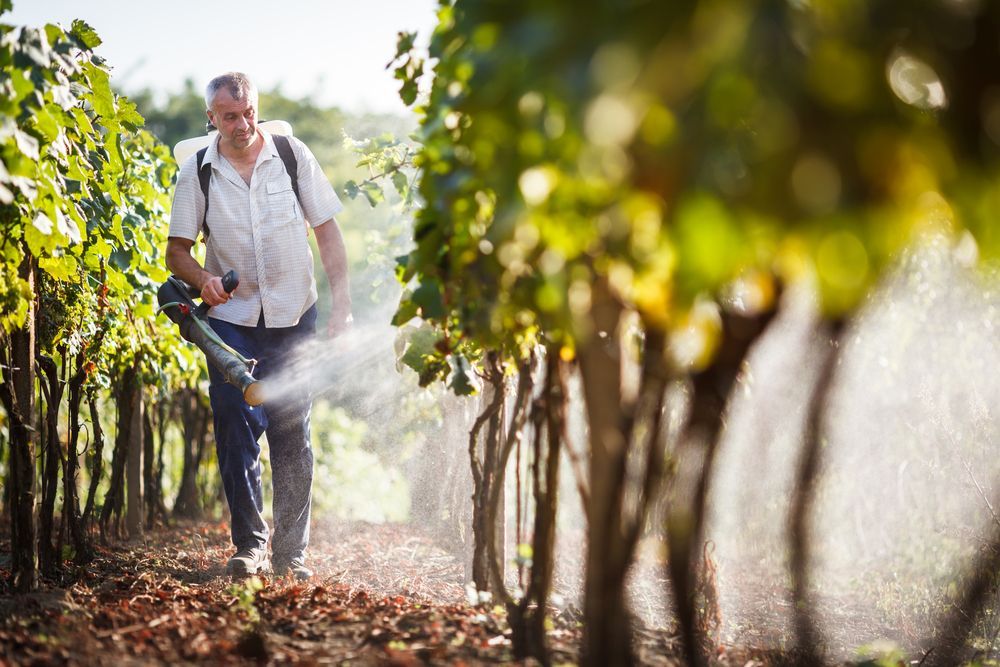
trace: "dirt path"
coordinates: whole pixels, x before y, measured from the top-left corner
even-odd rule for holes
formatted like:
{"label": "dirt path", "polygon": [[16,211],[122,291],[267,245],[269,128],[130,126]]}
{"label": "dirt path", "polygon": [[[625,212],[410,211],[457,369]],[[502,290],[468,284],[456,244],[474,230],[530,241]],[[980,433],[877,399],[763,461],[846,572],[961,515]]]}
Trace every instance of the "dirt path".
{"label": "dirt path", "polygon": [[[101,551],[97,559],[81,571],[69,575],[76,580],[65,588],[51,587],[29,596],[0,595],[0,663],[113,665],[199,663],[276,663],[341,664],[502,663],[511,661],[509,631],[500,609],[466,605],[460,564],[410,528],[397,526],[352,526],[316,536],[311,563],[317,570],[317,579],[307,585],[269,577],[235,582],[225,575],[224,564],[230,550],[223,525],[163,529],[150,534],[144,545]],[[556,662],[576,661],[577,625],[555,617],[552,638]]]}
{"label": "dirt path", "polygon": [[[310,563],[318,575],[308,584],[267,576],[234,582],[223,568],[231,550],[226,525],[195,524],[151,531],[142,544],[100,550],[96,559],[85,568],[67,573],[63,582],[45,582],[42,592],[14,597],[7,588],[9,543],[0,545],[0,665],[106,665],[110,666],[194,664],[349,664],[353,665],[504,664],[513,662],[509,629],[502,609],[490,603],[471,607],[463,584],[463,565],[414,526],[351,524],[313,530]],[[555,665],[577,663],[581,630],[579,609],[566,600],[551,609],[550,644]],[[665,631],[636,628],[636,654],[641,666],[682,666],[678,641]],[[781,656],[729,647],[717,651],[712,665],[760,666],[783,663]]]}

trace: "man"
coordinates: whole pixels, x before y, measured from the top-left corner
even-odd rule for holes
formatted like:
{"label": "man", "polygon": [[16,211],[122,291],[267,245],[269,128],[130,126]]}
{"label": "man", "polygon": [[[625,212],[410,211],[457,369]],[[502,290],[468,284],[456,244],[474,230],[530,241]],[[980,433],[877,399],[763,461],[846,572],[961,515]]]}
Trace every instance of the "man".
{"label": "man", "polygon": [[[259,361],[255,375],[261,380],[290,367],[295,360],[295,349],[315,335],[317,291],[306,223],[313,229],[332,297],[328,336],[334,337],[348,328],[352,319],[344,241],[334,216],[343,207],[310,150],[298,139],[289,138],[297,164],[298,198],[272,137],[257,127],[257,90],[244,74],[233,72],[216,77],[208,84],[205,96],[208,120],[219,130],[202,159],[211,169],[207,202],[200,185],[196,156],[189,158],[179,172],[171,214],[166,262],[173,273],[200,291],[202,300],[210,305],[209,322],[222,339],[245,356]],[[305,561],[308,542],[313,464],[309,425],[311,399],[307,382],[256,408],[249,406],[238,389],[226,383],[220,372],[210,366],[210,395],[220,471],[231,514],[231,538],[237,550],[226,566],[231,575],[242,576],[268,570],[268,527],[263,518],[259,437],[266,432],[272,469],[274,533],[271,540],[273,571],[305,580],[313,576]],[[207,242],[204,268],[189,252],[200,231]],[[239,276],[239,287],[230,295],[225,291],[220,277],[233,268]]]}

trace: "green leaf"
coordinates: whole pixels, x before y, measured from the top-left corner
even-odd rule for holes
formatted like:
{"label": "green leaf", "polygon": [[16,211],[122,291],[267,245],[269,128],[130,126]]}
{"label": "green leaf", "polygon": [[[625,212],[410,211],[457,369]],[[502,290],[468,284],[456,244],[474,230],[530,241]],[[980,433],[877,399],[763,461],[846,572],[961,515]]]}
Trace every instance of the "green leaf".
{"label": "green leaf", "polygon": [[50,216],[54,221],[58,232],[67,238],[73,243],[80,243],[82,240],[80,230],[75,221],[67,218],[54,202],[48,207]]}
{"label": "green leaf", "polygon": [[74,117],[78,130],[85,136],[94,134],[94,129],[90,119],[85,111],[81,108],[75,107],[71,111]]}
{"label": "green leaf", "polygon": [[34,161],[38,161],[40,157],[38,140],[34,137],[27,133],[17,129],[13,134],[18,150],[27,158]]}
{"label": "green leaf", "polygon": [[75,257],[69,254],[65,254],[59,257],[46,257],[39,259],[39,266],[56,280],[74,282],[79,282],[79,264]]}
{"label": "green leaf", "polygon": [[24,67],[36,66],[43,69],[48,69],[51,65],[51,49],[48,44],[44,33],[36,29],[27,27],[22,30],[19,50],[15,51],[15,64]]}
{"label": "green leaf", "polygon": [[118,293],[122,293],[126,291],[132,292],[126,277],[126,276],[114,267],[113,263],[109,262],[107,266],[107,283],[111,290]]}
{"label": "green leaf", "polygon": [[[92,177],[92,173],[88,173],[89,169],[89,165],[83,162],[79,156],[75,155],[71,155],[68,159],[68,169],[66,173],[67,178],[82,182],[87,180]],[[84,171],[85,167],[88,171]]]}
{"label": "green leaf", "polygon": [[404,325],[419,314],[419,308],[417,304],[404,296],[400,303],[398,308],[392,319],[392,325],[397,327]]}
{"label": "green leaf", "polygon": [[49,107],[54,105],[48,105],[47,107],[38,111],[34,116],[35,126],[44,137],[48,143],[52,143],[58,138],[60,131],[60,125],[52,113]]}
{"label": "green leaf", "polygon": [[87,250],[85,256],[85,263],[88,268],[95,272],[99,271],[102,260],[110,256],[114,249],[104,238],[98,237],[93,239],[92,245]]}
{"label": "green leaf", "polygon": [[397,51],[394,60],[398,59],[408,53],[414,46],[415,40],[417,36],[417,32],[409,32],[399,31],[397,39]]}
{"label": "green leaf", "polygon": [[417,81],[413,79],[406,79],[403,83],[399,91],[400,98],[407,107],[413,105],[416,100],[419,91]]}
{"label": "green leaf", "polygon": [[403,334],[407,346],[400,358],[401,362],[419,373],[425,371],[429,359],[438,355],[436,347],[441,338],[440,334],[430,326],[423,326],[418,328],[406,329]]}
{"label": "green leaf", "polygon": [[31,224],[24,226],[24,238],[30,252],[37,257],[46,254],[58,244],[58,241],[52,233],[54,224],[43,213],[39,212]]}
{"label": "green leaf", "polygon": [[[105,146],[107,147],[109,156],[107,173],[113,177],[117,176],[123,173],[124,169],[125,159],[121,149],[121,135],[118,133],[109,133],[105,139]],[[109,191],[113,198],[117,192],[117,187],[113,191]]]}
{"label": "green leaf", "polygon": [[449,382],[449,386],[457,395],[466,396],[475,394],[479,391],[480,385],[475,377],[468,359],[462,355],[456,354],[451,357],[451,364],[452,372]]}
{"label": "green leaf", "polygon": [[120,242],[122,246],[126,246],[126,241],[123,229],[123,218],[119,215],[115,215],[113,218],[111,227],[112,235]]}
{"label": "green leaf", "polygon": [[50,235],[54,227],[53,221],[43,212],[39,211],[32,221],[32,226],[38,230],[41,234]]}
{"label": "green leaf", "polygon": [[133,314],[138,318],[151,318],[154,314],[154,310],[152,304],[146,301],[143,301],[137,304],[133,310]]}
{"label": "green leaf", "polygon": [[135,104],[124,98],[118,99],[118,112],[117,119],[124,124],[131,126],[132,131],[136,131],[140,127],[144,126],[145,122],[144,118],[139,113]]}
{"label": "green leaf", "polygon": [[676,237],[680,261],[678,268],[679,286],[686,291],[690,298],[702,291],[713,291],[732,278],[742,267],[745,257],[746,245],[736,221],[727,208],[717,199],[708,195],[698,195],[680,204],[676,221]]}
{"label": "green leaf", "polygon": [[375,207],[384,200],[384,194],[381,187],[377,184],[371,181],[366,181],[361,187],[362,192],[365,196],[369,203],[373,208]]}
{"label": "green leaf", "polygon": [[108,125],[108,121],[115,118],[115,106],[114,95],[110,86],[109,76],[107,72],[98,66],[90,65],[86,70],[92,87],[89,97],[94,110],[101,118],[102,124]]}
{"label": "green leaf", "polygon": [[403,285],[406,285],[414,275],[415,269],[413,268],[410,253],[395,257],[395,275],[398,282]]}
{"label": "green leaf", "polygon": [[49,44],[54,45],[61,41],[65,36],[65,34],[59,26],[54,24],[46,24],[44,27],[46,37]]}
{"label": "green leaf", "polygon": [[11,101],[14,105],[19,104],[30,94],[34,93],[36,89],[36,84],[30,77],[29,72],[22,70],[16,70],[12,72],[11,81],[15,93]]}
{"label": "green leaf", "polygon": [[409,191],[409,181],[406,175],[401,171],[395,171],[392,176],[392,182],[395,188],[401,197],[406,198]]}
{"label": "green leaf", "polygon": [[445,311],[443,300],[439,284],[435,281],[428,280],[420,285],[414,292],[412,296],[412,300],[420,309],[421,317],[425,319],[439,319],[444,317]]}
{"label": "green leaf", "polygon": [[75,19],[72,24],[70,34],[87,49],[93,49],[100,45],[102,41],[95,30],[89,24],[79,19]]}
{"label": "green leaf", "polygon": [[345,190],[345,195],[351,199],[355,199],[360,193],[360,190],[357,184],[354,180],[349,180],[344,184]]}

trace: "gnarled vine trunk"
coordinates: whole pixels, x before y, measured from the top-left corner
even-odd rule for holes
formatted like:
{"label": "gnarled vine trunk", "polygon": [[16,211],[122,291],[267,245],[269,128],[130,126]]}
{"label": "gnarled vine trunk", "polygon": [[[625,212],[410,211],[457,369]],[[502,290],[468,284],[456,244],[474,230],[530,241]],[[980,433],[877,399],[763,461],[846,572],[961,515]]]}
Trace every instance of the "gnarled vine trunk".
{"label": "gnarled vine trunk", "polygon": [[44,444],[44,455],[42,467],[42,500],[40,505],[38,542],[39,548],[39,567],[42,572],[49,575],[54,573],[60,559],[57,545],[53,544],[54,517],[57,493],[59,489],[59,470],[66,467],[61,450],[58,429],[59,408],[62,401],[63,385],[60,381],[58,364],[51,357],[40,354],[37,358],[42,374],[40,384],[45,401],[43,438]]}
{"label": "gnarled vine trunk", "polygon": [[584,665],[613,667],[634,664],[631,642],[631,619],[626,604],[623,582],[628,560],[624,551],[624,532],[622,524],[622,507],[626,458],[626,444],[623,437],[624,423],[621,412],[621,367],[617,334],[623,308],[611,296],[606,285],[599,281],[593,292],[592,315],[595,332],[579,349],[578,354],[586,407],[591,453],[589,476],[590,503],[587,509],[588,531],[584,603],[585,631],[582,660]]}
{"label": "gnarled vine trunk", "polygon": [[117,430],[114,447],[111,476],[108,490],[105,496],[99,524],[102,543],[107,543],[109,530],[115,538],[122,538],[124,534],[121,521],[125,503],[125,477],[129,446],[132,437],[133,413],[138,404],[133,398],[140,389],[137,370],[132,366],[124,369],[119,379],[119,389],[116,395],[117,413]]}
{"label": "gnarled vine trunk", "polygon": [[101,425],[97,402],[97,392],[92,387],[87,393],[89,413],[91,418],[91,426],[93,433],[94,446],[91,455],[91,461],[90,480],[86,502],[81,518],[81,522],[85,529],[89,529],[94,510],[98,485],[102,477],[103,463],[104,433]]}
{"label": "gnarled vine trunk", "polygon": [[[471,565],[472,581],[478,591],[490,591],[496,588],[489,557],[489,541],[496,538],[497,524],[504,522],[502,513],[492,521],[489,515],[489,506],[491,491],[495,486],[504,425],[503,412],[505,398],[504,378],[498,354],[490,352],[485,363],[488,388],[486,405],[474,424],[469,436],[469,452],[473,481],[473,549]],[[487,426],[486,437],[480,442],[479,434]]]}
{"label": "gnarled vine trunk", "polygon": [[[24,326],[4,337],[0,346],[0,369],[3,381],[0,385],[0,397],[7,413],[10,454],[9,465],[9,490],[13,587],[16,592],[28,592],[37,586],[36,555],[36,535],[34,523],[35,483],[34,467],[35,451],[33,419],[35,374],[34,369],[35,343],[34,300],[29,306]],[[20,278],[26,281],[30,290],[34,293],[34,264],[31,255],[26,255],[19,269]]]}
{"label": "gnarled vine trunk", "polygon": [[667,531],[669,580],[688,663],[692,665],[707,663],[707,649],[704,638],[698,628],[695,594],[701,555],[706,503],[710,489],[712,469],[722,431],[726,406],[748,353],[776,314],[774,308],[751,315],[728,312],[722,312],[722,339],[720,347],[710,365],[692,376],[691,410],[680,441],[679,467],[690,472],[689,479],[676,478],[667,514]]}
{"label": "gnarled vine trunk", "polygon": [[197,390],[193,388],[185,388],[179,395],[180,414],[182,425],[183,466],[181,480],[173,509],[174,516],[192,519],[201,518],[202,509],[197,486],[197,476],[200,465],[203,424],[208,408],[204,406]]}
{"label": "gnarled vine trunk", "polygon": [[558,499],[560,458],[565,437],[565,368],[557,349],[550,349],[546,357],[545,379],[542,394],[533,406],[531,419],[534,429],[531,482],[535,508],[532,536],[532,563],[524,596],[514,608],[508,610],[513,634],[514,654],[520,659],[534,657],[547,666],[551,663],[546,638],[547,603],[551,591],[555,557],[556,522]]}
{"label": "gnarled vine trunk", "polygon": [[815,619],[813,601],[809,592],[809,563],[811,554],[808,530],[815,490],[815,485],[821,462],[822,419],[826,409],[839,357],[839,346],[844,328],[843,319],[833,323],[830,333],[830,344],[821,363],[820,373],[814,385],[809,403],[803,452],[797,470],[789,514],[790,571],[792,583],[792,598],[795,610],[793,619],[796,639],[796,649],[801,662],[815,664],[823,662],[821,650],[822,636]]}
{"label": "gnarled vine trunk", "polygon": [[[588,665],[629,665],[635,662],[632,646],[632,621],[625,597],[625,578],[653,502],[661,485],[665,452],[662,417],[669,374],[664,360],[665,336],[651,327],[644,332],[638,392],[634,399],[627,399],[622,392],[622,348],[619,329],[625,310],[613,295],[605,281],[600,280],[593,287],[591,314],[594,334],[579,347],[578,358],[583,385],[590,441],[589,495],[587,500],[588,534],[585,585],[583,662]],[[630,457],[637,457],[638,483],[631,487],[626,475]]]}
{"label": "gnarled vine trunk", "polygon": [[79,435],[81,431],[80,414],[83,396],[83,385],[86,379],[85,356],[82,351],[74,355],[73,373],[68,384],[68,403],[69,423],[67,449],[67,455],[64,460],[65,466],[63,472],[63,517],[67,525],[75,556],[75,563],[82,564],[88,562],[93,554],[81,518],[77,480]]}

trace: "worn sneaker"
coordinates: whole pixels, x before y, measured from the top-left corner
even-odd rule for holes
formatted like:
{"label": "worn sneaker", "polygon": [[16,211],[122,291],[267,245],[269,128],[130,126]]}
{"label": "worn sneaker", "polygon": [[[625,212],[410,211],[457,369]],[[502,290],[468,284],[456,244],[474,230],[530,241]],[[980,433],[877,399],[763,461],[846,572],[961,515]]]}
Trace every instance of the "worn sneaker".
{"label": "worn sneaker", "polygon": [[299,581],[308,581],[314,576],[314,572],[304,564],[304,559],[300,558],[294,558],[290,560],[283,560],[275,559],[273,572],[275,576],[283,576],[287,574]]}
{"label": "worn sneaker", "polygon": [[248,576],[267,571],[269,568],[269,562],[266,549],[260,548],[247,547],[238,549],[236,553],[231,557],[227,563],[227,572],[233,576]]}

